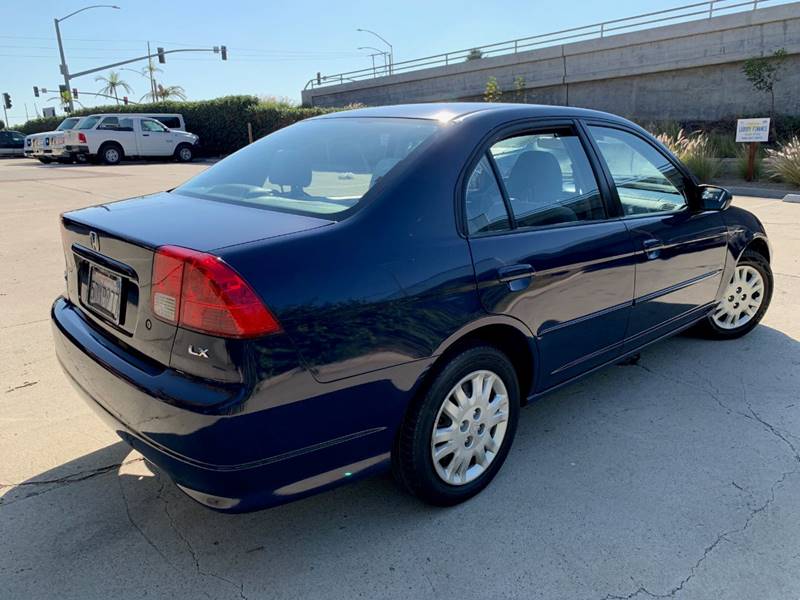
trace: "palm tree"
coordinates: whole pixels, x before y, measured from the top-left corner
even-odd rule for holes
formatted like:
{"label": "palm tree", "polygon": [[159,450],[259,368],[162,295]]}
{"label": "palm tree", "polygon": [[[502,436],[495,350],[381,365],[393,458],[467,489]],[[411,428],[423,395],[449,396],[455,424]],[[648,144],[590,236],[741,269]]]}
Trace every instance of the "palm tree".
{"label": "palm tree", "polygon": [[116,100],[116,102],[119,106],[119,99],[117,90],[121,89],[130,94],[134,93],[132,89],[125,80],[122,80],[118,72],[110,71],[108,76],[99,76],[95,78],[95,81],[100,81],[106,84],[98,93],[113,96]]}
{"label": "palm tree", "polygon": [[177,85],[169,86],[165,86],[161,84],[157,84],[155,94],[152,91],[144,95],[141,100],[147,99],[154,102],[159,101],[165,101],[173,99],[186,100],[186,94],[184,88]]}

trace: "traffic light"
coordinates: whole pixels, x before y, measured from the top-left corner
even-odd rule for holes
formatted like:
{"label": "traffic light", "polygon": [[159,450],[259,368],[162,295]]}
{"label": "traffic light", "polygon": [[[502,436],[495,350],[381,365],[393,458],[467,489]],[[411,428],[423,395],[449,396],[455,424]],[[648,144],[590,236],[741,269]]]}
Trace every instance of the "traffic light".
{"label": "traffic light", "polygon": [[72,91],[73,97],[74,99],[78,99],[79,95],[78,90],[77,88],[73,88]]}
{"label": "traffic light", "polygon": [[165,59],[165,55],[164,48],[162,47],[158,47],[157,50],[158,60],[160,64],[165,64],[166,60]]}
{"label": "traffic light", "polygon": [[220,48],[222,61],[223,60],[226,61],[227,59],[227,49],[225,45],[222,45]]}
{"label": "traffic light", "polygon": [[33,92],[35,97],[40,97],[40,94],[38,86],[33,86]]}
{"label": "traffic light", "polygon": [[3,93],[3,98],[4,106],[7,110],[12,108],[12,101],[10,95],[7,93]]}
{"label": "traffic light", "polygon": [[127,96],[123,96],[123,101],[124,105],[128,105],[129,101],[129,100]]}

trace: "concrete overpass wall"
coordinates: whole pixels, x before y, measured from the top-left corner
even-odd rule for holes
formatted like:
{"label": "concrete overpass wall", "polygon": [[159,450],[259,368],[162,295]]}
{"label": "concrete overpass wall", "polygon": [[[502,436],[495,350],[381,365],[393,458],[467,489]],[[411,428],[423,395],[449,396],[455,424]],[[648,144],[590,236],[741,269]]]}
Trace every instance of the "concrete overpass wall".
{"label": "concrete overpass wall", "polygon": [[303,104],[323,106],[339,106],[359,102],[369,105],[481,99],[488,77],[496,77],[507,101],[518,101],[513,91],[515,77],[524,77],[527,87],[521,100],[530,103],[559,104],[599,109],[641,120],[711,120],[744,114],[767,113],[769,109],[769,94],[755,92],[740,69],[744,60],[785,48],[789,55],[783,70],[782,80],[776,85],[776,111],[780,114],[800,114],[800,1],[788,4],[558,46],[336,85],[303,90]]}

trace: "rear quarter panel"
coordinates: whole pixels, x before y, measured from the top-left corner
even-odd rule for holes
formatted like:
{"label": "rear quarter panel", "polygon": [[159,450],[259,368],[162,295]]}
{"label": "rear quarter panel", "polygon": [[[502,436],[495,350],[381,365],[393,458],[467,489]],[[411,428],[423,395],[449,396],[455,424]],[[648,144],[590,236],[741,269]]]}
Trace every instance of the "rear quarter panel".
{"label": "rear quarter panel", "polygon": [[297,347],[306,365],[318,381],[330,382],[432,356],[448,337],[484,314],[478,298],[468,243],[457,232],[453,195],[456,180],[465,159],[464,144],[456,144],[445,134],[450,143],[441,141],[411,160],[404,170],[389,177],[376,196],[350,218],[316,231],[221,249],[217,252],[240,272],[263,297]]}

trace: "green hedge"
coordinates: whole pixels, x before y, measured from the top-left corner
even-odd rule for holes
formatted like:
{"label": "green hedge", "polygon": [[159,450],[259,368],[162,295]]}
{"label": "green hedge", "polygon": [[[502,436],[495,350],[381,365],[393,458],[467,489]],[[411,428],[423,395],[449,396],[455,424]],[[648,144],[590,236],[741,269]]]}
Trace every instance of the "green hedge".
{"label": "green hedge", "polygon": [[[91,114],[120,112],[135,113],[139,112],[156,113],[179,113],[184,116],[187,131],[199,135],[203,153],[209,155],[229,154],[246,145],[248,140],[247,123],[252,123],[254,138],[259,138],[281,128],[306,118],[330,112],[330,109],[297,107],[286,104],[259,101],[255,96],[227,96],[218,99],[203,101],[170,101],[147,104],[120,106],[113,105],[76,110],[73,115],[80,116]],[[32,120],[16,128],[20,132],[28,134],[54,130],[65,116]]]}

